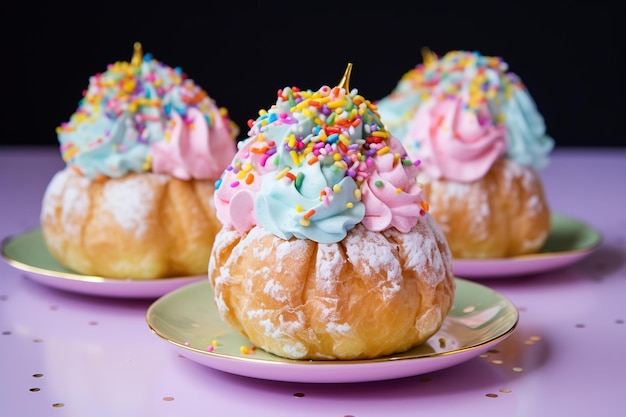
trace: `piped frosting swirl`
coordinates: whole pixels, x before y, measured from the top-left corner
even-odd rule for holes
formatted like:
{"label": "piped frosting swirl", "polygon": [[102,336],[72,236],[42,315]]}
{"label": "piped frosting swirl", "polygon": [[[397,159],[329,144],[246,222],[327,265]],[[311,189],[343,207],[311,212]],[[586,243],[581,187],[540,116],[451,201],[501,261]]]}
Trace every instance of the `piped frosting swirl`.
{"label": "piped frosting swirl", "polygon": [[424,169],[431,177],[465,181],[472,181],[481,177],[500,156],[504,156],[524,165],[539,169],[549,164],[549,154],[554,146],[554,140],[546,134],[545,122],[528,91],[517,75],[509,71],[508,64],[499,57],[485,56],[477,52],[451,51],[440,58],[426,49],[424,53],[424,62],[405,74],[392,92],[377,103],[379,113],[393,134],[399,137],[411,156],[422,160]]}
{"label": "piped frosting swirl", "polygon": [[223,171],[225,164],[224,160],[231,160],[236,150],[235,139],[239,129],[228,117],[226,109],[217,107],[209,95],[180,69],[167,66],[153,58],[151,54],[142,55],[140,44],[135,44],[135,53],[131,62],[119,61],[107,66],[107,71],[90,76],[89,84],[76,110],[67,121],[56,128],[63,160],[76,171],[92,180],[123,176],[130,172],[147,172],[166,173],[182,179],[217,179]]}
{"label": "piped frosting swirl", "polygon": [[356,89],[349,91],[345,88],[324,86],[316,91],[287,87],[278,91],[276,103],[267,110],[260,110],[258,119],[249,121],[249,137],[240,143],[237,154],[218,182],[215,197],[218,219],[244,234],[255,225],[260,225],[281,238],[310,239],[320,243],[339,242],[356,224],[363,223],[368,229],[380,231],[393,227],[403,231],[409,231],[426,212],[417,178],[418,164],[411,161],[402,145],[386,130],[373,104],[360,95]]}

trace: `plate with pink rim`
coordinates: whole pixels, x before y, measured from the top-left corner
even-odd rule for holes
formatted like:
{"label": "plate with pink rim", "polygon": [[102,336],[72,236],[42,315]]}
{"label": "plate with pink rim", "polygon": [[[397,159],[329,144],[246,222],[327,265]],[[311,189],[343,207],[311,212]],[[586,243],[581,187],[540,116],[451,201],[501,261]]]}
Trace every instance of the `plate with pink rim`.
{"label": "plate with pink rim", "polygon": [[91,295],[120,298],[150,298],[155,299],[181,286],[203,279],[209,279],[205,276],[194,276],[153,279],[119,279],[80,274],[61,265],[49,252],[44,242],[40,227],[17,235],[4,238],[2,242],[2,257],[11,266],[24,272],[25,276],[34,281],[47,286],[67,291]]}
{"label": "plate with pink rim", "polygon": [[559,214],[552,214],[551,230],[545,245],[538,253],[499,259],[453,259],[453,269],[456,276],[469,279],[490,279],[503,278],[542,273],[566,267],[578,262],[596,250],[602,244],[602,236],[600,232],[581,221]]}
{"label": "plate with pink rim", "polygon": [[454,366],[480,355],[510,336],[518,324],[519,316],[516,308],[511,301],[495,291],[479,283],[457,278],[454,305],[439,330],[424,343],[405,352],[369,360],[297,360],[282,358],[252,346],[249,340],[221,320],[214,303],[212,286],[208,280],[187,285],[161,297],[152,303],[146,313],[146,321],[151,331],[181,356],[213,369],[242,376],[277,381],[309,383],[350,383],[394,379],[418,375]]}

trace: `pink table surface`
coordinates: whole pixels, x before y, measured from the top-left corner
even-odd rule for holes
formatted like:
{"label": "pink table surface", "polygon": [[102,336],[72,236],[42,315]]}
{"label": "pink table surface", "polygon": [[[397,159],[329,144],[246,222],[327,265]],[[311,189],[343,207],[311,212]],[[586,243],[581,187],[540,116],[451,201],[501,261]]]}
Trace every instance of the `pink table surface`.
{"label": "pink table surface", "polygon": [[[511,300],[520,311],[520,322],[514,333],[485,357],[477,357],[454,367],[404,379],[348,384],[304,384],[260,380],[223,373],[181,357],[148,329],[144,315],[152,300],[109,299],[61,291],[34,282],[4,262],[0,262],[0,416],[93,416],[266,416],[438,416],[623,416],[626,391],[626,164],[626,149],[556,149],[550,166],[541,172],[553,211],[581,220],[603,233],[602,246],[587,258],[562,270],[530,276],[482,281]],[[0,148],[0,239],[39,226],[40,199],[52,174],[63,166],[56,148]]]}

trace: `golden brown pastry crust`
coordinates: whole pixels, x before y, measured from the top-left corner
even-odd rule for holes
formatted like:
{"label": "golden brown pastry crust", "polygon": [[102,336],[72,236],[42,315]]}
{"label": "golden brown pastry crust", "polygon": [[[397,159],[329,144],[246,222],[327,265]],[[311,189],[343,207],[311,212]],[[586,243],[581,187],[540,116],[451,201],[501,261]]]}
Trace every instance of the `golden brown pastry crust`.
{"label": "golden brown pastry crust", "polygon": [[206,274],[212,243],[221,225],[216,217],[213,202],[214,182],[206,180],[180,180],[167,175],[150,173],[132,174],[116,179],[109,179],[102,182],[90,181],[67,168],[55,175],[49,184],[42,202],[41,223],[44,239],[52,255],[62,264],[80,273],[115,278],[149,279]]}
{"label": "golden brown pastry crust", "polygon": [[404,351],[425,341],[439,330],[453,303],[455,283],[451,265],[451,255],[443,235],[430,216],[425,215],[409,233],[402,233],[394,229],[383,232],[371,232],[360,224],[349,231],[345,239],[335,244],[319,244],[314,241],[294,238],[286,242],[257,225],[244,236],[227,226],[217,234],[209,264],[209,279],[214,289],[216,306],[222,319],[247,337],[255,345],[279,356],[294,359],[369,359]]}
{"label": "golden brown pastry crust", "polygon": [[536,171],[529,167],[522,166],[508,159],[499,159],[482,179],[469,183],[463,183],[444,180],[425,180],[424,195],[430,206],[430,212],[440,226],[446,237],[454,258],[462,259],[481,258],[501,258],[538,252],[544,244],[549,234],[551,225],[549,208],[540,177]]}

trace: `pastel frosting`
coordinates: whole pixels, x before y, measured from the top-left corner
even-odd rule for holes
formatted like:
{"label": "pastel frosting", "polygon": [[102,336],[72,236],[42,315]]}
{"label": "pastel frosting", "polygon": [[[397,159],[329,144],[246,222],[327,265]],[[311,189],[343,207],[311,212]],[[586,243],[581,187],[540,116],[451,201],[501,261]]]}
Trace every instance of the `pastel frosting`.
{"label": "pastel frosting", "polygon": [[422,160],[424,172],[433,177],[470,182],[483,176],[497,159],[502,156],[509,158],[524,166],[530,166],[537,169],[545,167],[549,162],[549,154],[554,146],[554,140],[546,134],[545,122],[530,94],[518,76],[508,70],[508,64],[499,57],[484,56],[477,52],[451,51],[440,58],[427,50],[424,54],[424,62],[405,74],[391,94],[376,103],[378,111],[392,133],[400,139],[411,157]]}
{"label": "pastel frosting", "polygon": [[235,139],[239,129],[228,117],[226,109],[218,107],[212,98],[180,69],[167,66],[153,58],[151,54],[142,55],[136,44],[135,54],[131,62],[118,61],[107,66],[106,71],[90,76],[88,87],[71,118],[56,129],[63,160],[74,170],[92,180],[121,177],[130,172],[151,172],[168,174],[181,179],[207,179],[216,180],[221,174],[227,161],[231,159],[236,151]]}
{"label": "pastel frosting", "polygon": [[287,87],[278,91],[276,103],[267,110],[260,111],[258,119],[249,121],[248,138],[240,142],[237,153],[216,184],[215,201],[218,219],[225,225],[232,226],[242,234],[259,225],[283,239],[297,238],[313,240],[320,243],[333,243],[342,240],[350,229],[361,223],[370,230],[381,231],[394,227],[403,232],[409,231],[426,212],[427,206],[422,199],[421,188],[417,181],[418,163],[410,160],[403,146],[385,128],[372,103],[361,96],[356,89],[347,92],[345,88],[324,86],[316,91]]}

